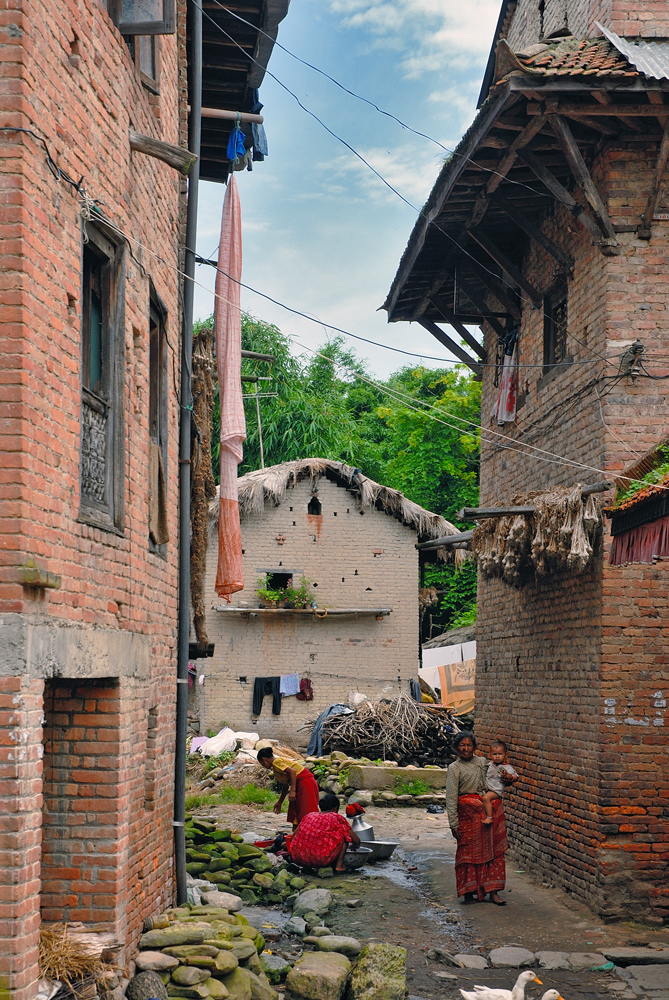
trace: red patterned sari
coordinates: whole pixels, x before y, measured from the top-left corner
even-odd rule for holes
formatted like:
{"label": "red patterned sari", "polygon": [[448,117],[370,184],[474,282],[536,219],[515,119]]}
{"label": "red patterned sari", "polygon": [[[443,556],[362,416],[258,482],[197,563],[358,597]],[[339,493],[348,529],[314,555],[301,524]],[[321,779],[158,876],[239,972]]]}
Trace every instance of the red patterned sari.
{"label": "red patterned sari", "polygon": [[458,798],[459,837],[455,860],[456,883],[458,896],[480,891],[484,893],[497,892],[505,887],[505,863],[504,854],[508,848],[504,813],[501,798],[493,801],[493,825],[482,825],[485,813],[481,796],[477,794],[466,794]]}

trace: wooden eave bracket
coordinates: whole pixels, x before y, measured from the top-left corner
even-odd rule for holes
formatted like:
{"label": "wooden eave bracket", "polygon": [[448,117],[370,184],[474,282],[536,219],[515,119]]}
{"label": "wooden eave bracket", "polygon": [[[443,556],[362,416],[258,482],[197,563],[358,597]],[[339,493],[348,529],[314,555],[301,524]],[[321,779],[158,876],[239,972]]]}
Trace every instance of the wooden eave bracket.
{"label": "wooden eave bracket", "polygon": [[669,120],[667,120],[659,150],[647,203],[637,235],[640,239],[651,240],[651,225],[656,208],[669,155]]}
{"label": "wooden eave bracket", "polygon": [[197,155],[185,149],[142,134],[129,129],[129,143],[131,149],[160,160],[164,162],[184,175],[188,176],[197,160]]}
{"label": "wooden eave bracket", "polygon": [[424,317],[422,317],[417,321],[445,347],[463,363],[467,365],[478,378],[482,378],[482,366],[458,344],[450,337],[435,323]]}

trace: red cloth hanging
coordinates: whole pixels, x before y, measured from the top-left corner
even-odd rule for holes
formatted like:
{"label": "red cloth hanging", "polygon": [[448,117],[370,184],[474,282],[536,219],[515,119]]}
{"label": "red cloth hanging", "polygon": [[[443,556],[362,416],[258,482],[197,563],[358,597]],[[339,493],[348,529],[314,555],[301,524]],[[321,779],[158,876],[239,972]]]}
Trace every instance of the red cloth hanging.
{"label": "red cloth hanging", "polygon": [[665,516],[614,536],[611,548],[609,561],[611,565],[623,565],[631,563],[652,563],[654,557],[669,556],[669,516]]}
{"label": "red cloth hanging", "polygon": [[229,601],[230,595],[244,589],[242,549],[237,486],[238,466],[243,456],[243,443],[246,437],[245,419],[240,377],[241,367],[241,330],[240,285],[242,270],[241,208],[235,178],[231,175],[226,191],[222,215],[216,283],[215,327],[220,407],[220,488],[218,530],[218,562],[215,589],[218,595]]}

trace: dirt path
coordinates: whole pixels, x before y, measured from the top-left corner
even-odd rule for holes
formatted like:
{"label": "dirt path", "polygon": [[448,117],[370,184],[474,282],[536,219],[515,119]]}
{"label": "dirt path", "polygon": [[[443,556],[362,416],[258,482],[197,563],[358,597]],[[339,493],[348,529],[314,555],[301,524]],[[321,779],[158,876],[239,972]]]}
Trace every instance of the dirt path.
{"label": "dirt path", "polygon": [[[518,944],[534,952],[542,950],[596,952],[604,945],[634,943],[656,937],[656,932],[630,925],[605,925],[584,907],[559,890],[536,884],[507,857],[507,906],[502,908],[487,903],[464,906],[456,898],[454,870],[455,843],[444,815],[432,816],[419,809],[371,809],[365,817],[374,826],[377,839],[400,841],[392,861],[365,867],[361,873],[320,882],[336,897],[327,924],[337,933],[349,934],[363,941],[374,939],[400,944],[407,948],[409,991],[415,998],[461,1000],[459,988],[468,989],[475,983],[511,988],[518,974],[517,970],[462,970],[427,956],[435,946],[452,953],[486,954],[494,947]],[[528,988],[526,1000],[536,1000],[546,988],[558,988],[567,1000],[611,1000],[621,983],[614,973],[547,972],[541,976],[545,986]],[[220,806],[211,811],[230,826],[268,836],[289,828],[282,818],[245,806]],[[284,923],[288,915],[274,910],[271,922]],[[351,909],[346,901],[360,898],[361,905]]]}

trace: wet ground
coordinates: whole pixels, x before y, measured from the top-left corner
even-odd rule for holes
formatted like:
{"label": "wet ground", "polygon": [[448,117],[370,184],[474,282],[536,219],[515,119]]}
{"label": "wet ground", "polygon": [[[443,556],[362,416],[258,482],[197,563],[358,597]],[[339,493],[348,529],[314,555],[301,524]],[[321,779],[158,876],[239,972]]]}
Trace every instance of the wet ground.
{"label": "wet ground", "polygon": [[[454,953],[486,954],[496,946],[520,945],[534,952],[542,950],[596,952],[604,945],[622,945],[660,939],[669,942],[669,934],[630,924],[605,925],[567,894],[533,880],[507,854],[507,907],[498,907],[487,903],[464,906],[456,899],[454,871],[455,843],[444,815],[433,816],[420,809],[371,809],[365,817],[374,827],[377,839],[400,841],[393,860],[366,867],[360,872],[317,882],[336,897],[326,924],[336,933],[348,934],[362,941],[381,940],[406,947],[409,991],[414,998],[461,1000],[460,989],[469,990],[475,984],[511,989],[519,970],[464,970],[428,954],[435,947]],[[543,987],[533,985],[526,990],[527,1000],[535,1000],[548,988],[557,988],[567,1000],[609,1000],[620,991],[621,981],[615,973],[593,972],[540,971]],[[210,811],[242,832],[252,830],[262,837],[289,830],[282,817],[244,806],[222,806]],[[265,925],[281,925],[290,915],[279,910],[262,911]],[[299,948],[299,940],[281,938],[274,947],[293,952]],[[361,905],[351,908],[346,903],[359,898]]]}

